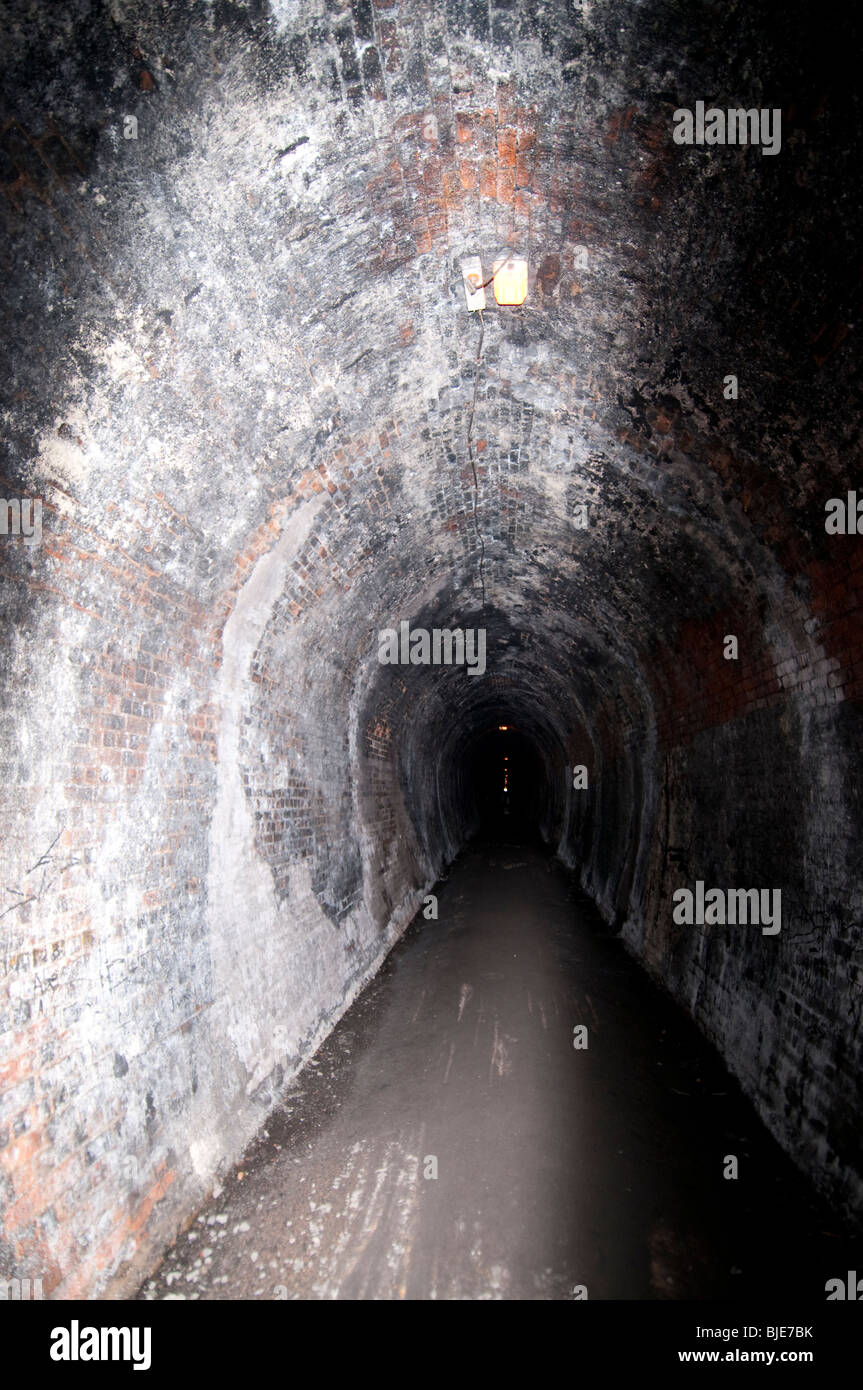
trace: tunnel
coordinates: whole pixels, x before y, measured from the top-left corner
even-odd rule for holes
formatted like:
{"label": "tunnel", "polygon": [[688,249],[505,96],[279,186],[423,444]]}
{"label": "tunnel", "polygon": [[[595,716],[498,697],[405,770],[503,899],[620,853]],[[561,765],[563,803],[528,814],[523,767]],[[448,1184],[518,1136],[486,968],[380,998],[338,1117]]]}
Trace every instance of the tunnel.
{"label": "tunnel", "polygon": [[[41,1281],[46,1299],[114,1300],[169,1293],[182,1242],[243,1223],[216,1219],[265,1144],[274,1163],[320,1132],[316,1213],[353,1142],[345,1087],[377,1035],[393,1065],[351,1115],[377,1115],[385,1086],[420,1089],[436,1115],[466,1054],[432,1053],[421,1002],[479,1031],[485,1093],[445,1120],[463,1183],[496,1151],[495,1191],[505,1207],[524,1175],[507,1127],[537,1135],[531,1162],[555,1164],[526,1209],[521,1297],[688,1298],[714,1277],[688,1284],[668,1250],[711,1204],[683,1193],[698,1163],[714,1178],[716,1222],[746,1186],[722,1168],[749,1160],[721,1130],[667,1180],[630,1174],[618,1084],[632,1066],[656,1114],[632,1123],[674,1149],[667,1104],[697,1146],[726,1096],[782,1178],[763,1207],[773,1221],[794,1192],[836,1243],[858,1236],[863,1215],[860,820],[863,552],[858,534],[860,239],[858,16],[805,5],[673,0],[206,0],[8,0],[4,7],[0,188],[3,223],[2,757],[0,1275]],[[408,1226],[377,1252],[383,1283],[354,1265],[343,1283],[275,1262],[265,1297],[516,1297],[506,1242],[471,1275],[471,1235],[443,1204],[454,1167],[429,1124],[373,1153],[394,1176],[394,1205],[433,1201],[462,1275],[403,1273]],[[602,1252],[598,1168],[619,1182],[619,1275],[553,1265],[561,1231]],[[534,1027],[555,1099],[539,1104],[536,1064],[519,1058]],[[807,1270],[811,1297],[847,1268],[839,1255]],[[434,995],[429,974],[447,960],[464,973]],[[404,1037],[390,1037],[386,1000],[398,988]],[[677,1049],[662,1092],[662,1038]],[[277,1201],[297,1194],[285,1166]]]}

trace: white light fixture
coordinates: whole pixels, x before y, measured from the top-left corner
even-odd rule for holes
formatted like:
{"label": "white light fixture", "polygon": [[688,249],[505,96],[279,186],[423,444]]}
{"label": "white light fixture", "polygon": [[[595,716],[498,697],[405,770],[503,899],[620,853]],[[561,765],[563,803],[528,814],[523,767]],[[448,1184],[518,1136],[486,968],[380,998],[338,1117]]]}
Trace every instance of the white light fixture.
{"label": "white light fixture", "polygon": [[481,261],[478,255],[462,259],[461,266],[467,303],[469,311],[481,310],[486,307],[486,298],[483,286],[483,277]]}

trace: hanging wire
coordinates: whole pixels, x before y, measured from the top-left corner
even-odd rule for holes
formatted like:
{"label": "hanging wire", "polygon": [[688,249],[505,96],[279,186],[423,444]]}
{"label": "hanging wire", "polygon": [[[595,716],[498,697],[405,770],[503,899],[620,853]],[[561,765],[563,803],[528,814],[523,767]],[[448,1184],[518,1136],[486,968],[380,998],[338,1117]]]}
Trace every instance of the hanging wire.
{"label": "hanging wire", "polygon": [[[479,574],[482,599],[482,611],[486,606],[486,597],[484,577],[485,548],[478,521],[478,478],[472,440],[472,436],[477,397],[480,370],[482,362],[482,351],[484,336],[484,311],[479,308],[480,332],[475,363],[474,385],[467,430],[467,449],[473,476],[473,513],[475,532],[480,552]],[[483,284],[475,285],[469,280],[466,281],[474,294],[492,284],[495,278],[495,272]]]}
{"label": "hanging wire", "polygon": [[478,478],[472,440],[472,435],[476,405],[484,335],[484,325],[483,310],[479,309],[480,333],[475,364],[474,385],[467,430],[467,448],[473,476],[473,514],[475,530],[480,552],[479,574],[482,597],[482,610],[485,611],[486,601],[484,578],[484,562],[485,558],[484,543],[479,527],[478,516]]}

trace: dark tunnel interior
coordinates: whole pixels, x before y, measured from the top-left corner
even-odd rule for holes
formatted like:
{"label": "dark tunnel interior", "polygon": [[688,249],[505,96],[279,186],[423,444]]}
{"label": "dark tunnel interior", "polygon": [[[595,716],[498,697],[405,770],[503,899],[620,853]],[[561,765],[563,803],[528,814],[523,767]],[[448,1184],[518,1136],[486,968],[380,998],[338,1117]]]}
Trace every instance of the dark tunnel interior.
{"label": "dark tunnel interior", "polygon": [[480,832],[489,837],[500,836],[531,839],[537,835],[536,827],[546,821],[550,789],[546,780],[547,773],[540,756],[529,739],[511,723],[503,723],[490,731],[479,735],[465,752],[467,785],[466,793],[478,819]]}
{"label": "dark tunnel interior", "polygon": [[[570,1297],[549,1252],[570,1228],[601,1251],[617,1185],[620,1273],[596,1272],[597,1297],[679,1298],[685,1249],[694,1289],[729,1285],[722,1224],[760,1219],[729,1178],[706,1222],[723,1255],[721,1278],[699,1246],[700,1176],[754,1116],[784,1166],[768,1222],[801,1182],[833,1239],[859,1235],[863,1218],[863,882],[859,873],[863,744],[863,485],[860,481],[861,17],[854,9],[688,0],[184,0],[0,0],[3,435],[0,559],[0,781],[2,993],[0,997],[0,1276],[36,1279],[51,1298],[129,1299],[190,1230],[215,1230],[244,1154],[264,1133],[320,1136],[320,1185],[341,1193],[342,1243],[361,1252],[344,1280],[299,1264],[294,1207],[280,1208],[286,1266],[309,1297],[491,1296]],[[537,1140],[498,1179],[522,1236],[528,1294],[467,1218],[483,1147],[504,1155],[508,1123]],[[448,1209],[420,1217],[419,1194],[446,1190],[422,1172],[435,1125],[422,1115],[391,1137],[378,1067],[423,1102],[461,1164]],[[567,1134],[541,1200],[516,1182],[555,1145],[554,1113]],[[392,1242],[369,1277],[375,1207],[386,1170]],[[453,1230],[463,1263],[447,1284],[445,1250],[410,1233]],[[632,1127],[646,1157],[638,1173],[617,1097],[647,1097]],[[692,1151],[660,1162],[677,1142],[680,1097],[692,1105]],[[741,1100],[712,1128],[707,1095]],[[482,1088],[443,1109],[473,1066]],[[365,1117],[381,1117],[375,1143],[356,1138]],[[452,1021],[453,1037],[422,1032],[429,1019]]]}

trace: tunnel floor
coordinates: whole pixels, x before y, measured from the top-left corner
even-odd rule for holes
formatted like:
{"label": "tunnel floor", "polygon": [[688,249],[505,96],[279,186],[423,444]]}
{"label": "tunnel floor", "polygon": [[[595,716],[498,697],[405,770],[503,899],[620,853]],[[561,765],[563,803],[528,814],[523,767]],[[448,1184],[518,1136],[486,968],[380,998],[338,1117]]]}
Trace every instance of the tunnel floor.
{"label": "tunnel floor", "polygon": [[[535,845],[476,842],[457,859],[438,890],[440,920],[417,919],[276,1109],[217,1195],[208,1202],[137,1295],[144,1299],[572,1299],[583,1286],[589,1299],[823,1298],[826,1279],[845,1270],[845,1246],[802,1178],[774,1144],[711,1048],[608,933],[569,872]],[[724,1157],[738,1156],[739,1180],[723,1179]],[[573,1048],[573,1028],[588,1027],[588,1050]]]}

